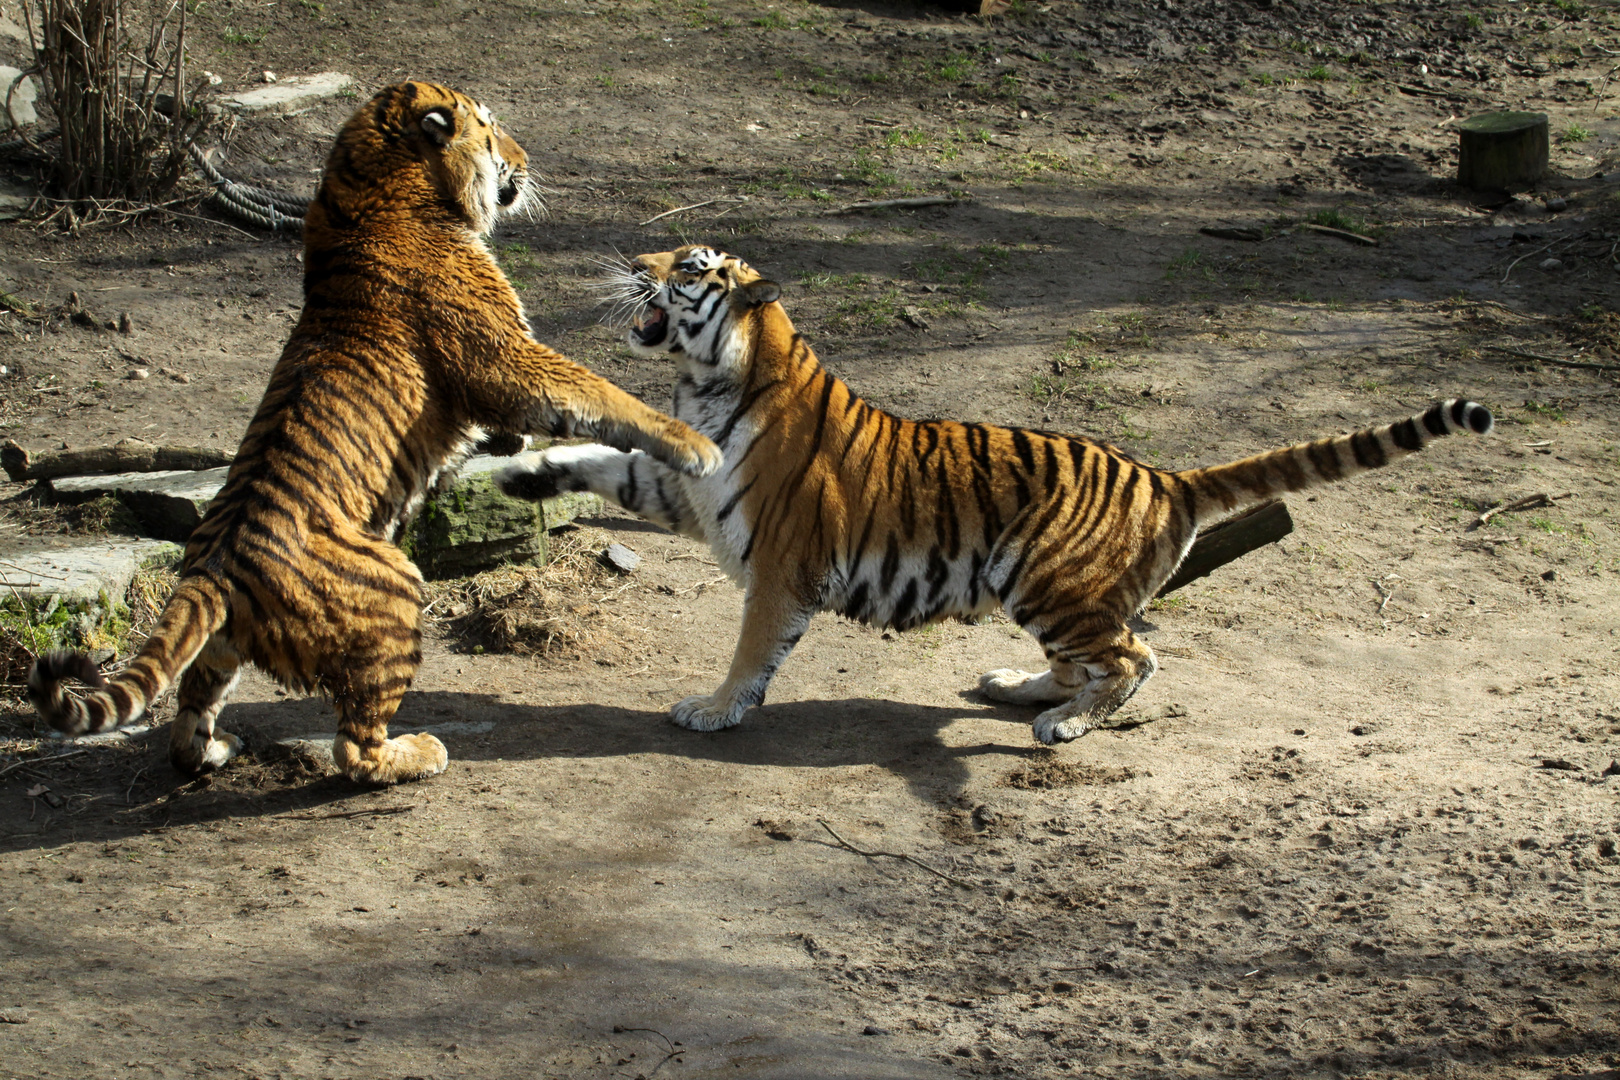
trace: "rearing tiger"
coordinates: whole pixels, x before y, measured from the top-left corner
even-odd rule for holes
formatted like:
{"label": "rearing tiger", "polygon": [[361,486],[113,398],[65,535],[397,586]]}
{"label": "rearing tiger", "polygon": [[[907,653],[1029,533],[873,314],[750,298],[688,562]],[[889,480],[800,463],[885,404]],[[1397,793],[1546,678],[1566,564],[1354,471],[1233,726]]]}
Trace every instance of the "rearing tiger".
{"label": "rearing tiger", "polygon": [[671,710],[677,724],[699,731],[730,727],[763,699],[768,683],[819,609],[902,629],[948,617],[974,618],[1000,607],[1042,644],[1051,665],[1045,673],[993,670],[980,679],[983,692],[1001,701],[1052,704],[1033,721],[1041,742],[1074,739],[1120,707],[1157,670],[1154,655],[1126,626],[1175,571],[1201,527],[1275,495],[1349,477],[1423,448],[1431,438],[1465,430],[1487,434],[1494,422],[1484,406],[1453,399],[1399,423],[1265,453],[1229,464],[1177,472],[1144,466],[1112,446],[1081,437],[946,421],[910,422],[872,408],[821,366],[778,302],[782,290],[738,259],[703,246],[638,257],[616,281],[616,298],[641,315],[627,336],[633,351],[645,356],[672,354],[678,365],[673,412],[720,445],[725,463],[706,479],[679,475],[644,454],[591,445],[548,449],[504,469],[498,482],[512,496],[540,499],[562,491],[591,490],[677,532],[707,541],[724,572],[747,586],[740,638],[727,679],[713,695],[688,697]]}
{"label": "rearing tiger", "polygon": [[[187,544],[179,582],[152,634],[125,669],[107,681],[84,654],[61,652],[41,656],[30,675],[29,694],[48,723],[71,734],[100,731],[133,721],[183,673],[170,742],[171,761],[186,773],[211,770],[240,751],[241,741],[215,725],[242,661],[251,661],[288,686],[327,694],[340,716],[333,757],[347,777],[385,784],[438,773],[447,766],[446,748],[429,733],[387,738],[387,726],[420,664],[421,575],[393,541],[443,467],[456,464],[485,428],[509,433],[586,431],[613,445],[648,450],[678,475],[703,476],[721,461],[713,443],[533,340],[518,298],[482,241],[500,214],[519,211],[530,192],[526,155],[478,102],[441,86],[407,82],[381,91],[341,129],[305,223],[305,305],[217,498]],[[95,688],[81,698],[60,685],[68,674]]]}

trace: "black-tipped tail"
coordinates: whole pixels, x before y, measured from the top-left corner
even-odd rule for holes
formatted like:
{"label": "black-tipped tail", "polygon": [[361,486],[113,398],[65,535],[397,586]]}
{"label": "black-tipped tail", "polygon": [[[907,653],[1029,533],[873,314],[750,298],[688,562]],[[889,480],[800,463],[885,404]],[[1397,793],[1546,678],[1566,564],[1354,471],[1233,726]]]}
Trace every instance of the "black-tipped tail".
{"label": "black-tipped tail", "polygon": [[1184,472],[1178,475],[1193,488],[1197,499],[1195,518],[1201,524],[1278,495],[1332,482],[1381,466],[1422,448],[1433,439],[1463,432],[1484,435],[1495,429],[1492,414],[1484,406],[1461,398],[1437,403],[1421,413],[1392,424],[1267,452],[1229,464]]}

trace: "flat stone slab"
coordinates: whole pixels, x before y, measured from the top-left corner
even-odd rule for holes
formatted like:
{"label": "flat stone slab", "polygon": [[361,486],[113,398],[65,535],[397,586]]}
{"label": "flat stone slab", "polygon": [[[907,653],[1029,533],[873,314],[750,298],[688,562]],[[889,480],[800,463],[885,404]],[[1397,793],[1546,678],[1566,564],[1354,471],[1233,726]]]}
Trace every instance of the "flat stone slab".
{"label": "flat stone slab", "polygon": [[6,598],[40,599],[54,597],[63,602],[95,601],[103,594],[122,600],[136,572],[147,567],[177,562],[183,551],[178,545],[160,540],[128,538],[110,538],[64,547],[33,551],[0,559],[0,588]]}
{"label": "flat stone slab", "polygon": [[214,497],[224,485],[229,467],[198,471],[165,471],[122,473],[113,475],[57,478],[43,482],[56,502],[77,503],[108,495],[115,497],[132,512],[146,534],[164,540],[184,542],[201,521]]}
{"label": "flat stone slab", "polygon": [[65,547],[31,551],[0,560],[0,623],[37,653],[53,648],[70,647],[113,655],[123,650],[129,627],[126,594],[135,575],[146,568],[177,563],[183,551],[178,545],[158,540],[113,538]]}
{"label": "flat stone slab", "polygon": [[356,81],[352,76],[338,72],[325,72],[309,75],[285,77],[273,83],[234,93],[219,100],[226,109],[244,113],[276,114],[292,112],[338,95],[356,85]]}

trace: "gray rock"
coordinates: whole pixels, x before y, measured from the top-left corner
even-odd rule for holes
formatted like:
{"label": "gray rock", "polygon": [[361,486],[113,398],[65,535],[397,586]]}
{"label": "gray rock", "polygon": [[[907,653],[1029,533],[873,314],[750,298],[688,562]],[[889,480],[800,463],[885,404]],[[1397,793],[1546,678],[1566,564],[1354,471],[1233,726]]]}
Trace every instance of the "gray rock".
{"label": "gray rock", "polygon": [[467,576],[503,565],[530,565],[543,563],[547,556],[546,532],[579,516],[601,512],[604,504],[598,495],[568,494],[537,504],[509,498],[496,489],[491,474],[510,459],[482,454],[466,461],[453,480],[442,482],[403,536],[402,545],[430,581]]}
{"label": "gray rock", "polygon": [[226,109],[242,113],[281,114],[292,112],[317,104],[326,99],[342,94],[355,86],[355,79],[349,75],[337,72],[324,72],[316,74],[281,78],[272,84],[259,86],[222,97],[220,102]]}
{"label": "gray rock", "polygon": [[[36,124],[39,119],[34,104],[37,99],[38,85],[32,77],[22,76],[21,70],[0,64],[0,105],[4,102],[5,96],[9,91],[11,116],[19,127]],[[4,111],[0,108],[0,130],[4,130]],[[15,81],[16,85],[14,92],[12,86]]]}
{"label": "gray rock", "polygon": [[15,220],[27,214],[40,193],[30,186],[14,183],[0,182],[0,221]]}
{"label": "gray rock", "polygon": [[229,470],[223,467],[200,471],[167,471],[126,473],[103,476],[57,478],[44,482],[55,501],[73,504],[108,495],[115,497],[133,513],[145,534],[161,539],[184,542],[206,514],[208,506],[224,484]]}
{"label": "gray rock", "polygon": [[639,565],[641,561],[641,556],[623,544],[615,543],[607,547],[603,554],[603,558],[609,566],[618,571],[627,574],[633,572]]}
{"label": "gray rock", "polygon": [[93,651],[107,649],[122,653],[129,627],[126,596],[135,574],[144,568],[178,563],[182,550],[175,544],[145,539],[106,539],[23,553],[0,560],[0,626],[26,641],[34,652],[67,647]]}

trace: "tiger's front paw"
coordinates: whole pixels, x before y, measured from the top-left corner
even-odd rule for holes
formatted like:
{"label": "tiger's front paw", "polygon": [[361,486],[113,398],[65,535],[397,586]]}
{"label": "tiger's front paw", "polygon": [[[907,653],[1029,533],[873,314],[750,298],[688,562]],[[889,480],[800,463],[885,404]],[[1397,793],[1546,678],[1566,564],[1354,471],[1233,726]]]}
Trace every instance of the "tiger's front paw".
{"label": "tiger's front paw", "polygon": [[720,448],[709,439],[683,423],[670,440],[665,454],[661,456],[665,463],[687,475],[698,478],[709,476],[720,468],[724,458]]}
{"label": "tiger's front paw", "polygon": [[685,698],[671,709],[671,718],[678,725],[689,730],[706,732],[721,730],[741,723],[743,708],[727,709],[717,704],[714,696],[700,695]]}
{"label": "tiger's front paw", "polygon": [[494,481],[499,490],[509,497],[533,501],[539,501],[557,496],[564,490],[563,481],[567,473],[549,466],[544,452],[524,454],[495,472]]}

